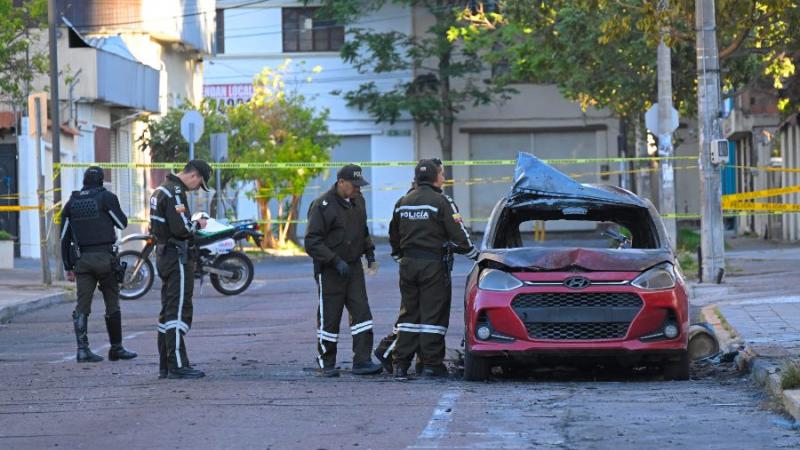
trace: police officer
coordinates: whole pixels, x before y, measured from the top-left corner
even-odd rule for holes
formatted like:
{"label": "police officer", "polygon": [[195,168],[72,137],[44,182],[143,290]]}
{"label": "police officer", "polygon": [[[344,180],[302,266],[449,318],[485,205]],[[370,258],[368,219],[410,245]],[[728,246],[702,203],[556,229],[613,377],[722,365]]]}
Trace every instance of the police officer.
{"label": "police officer", "polygon": [[448,373],[443,363],[445,352],[445,335],[448,327],[452,291],[450,278],[451,262],[450,248],[471,259],[476,259],[479,253],[472,243],[454,201],[442,192],[445,171],[432,160],[420,160],[415,169],[415,188],[396,203],[389,232],[392,255],[400,258],[401,309],[397,324],[398,336],[393,358],[394,378],[401,381],[408,379],[408,370],[414,351],[420,351],[424,365],[421,376],[428,378],[446,377]]}
{"label": "police officer", "polygon": [[124,229],[127,225],[127,217],[121,210],[117,196],[103,188],[103,169],[92,165],[84,174],[82,190],[73,192],[61,213],[62,226],[61,237],[62,260],[69,281],[77,281],[77,305],[72,315],[77,344],[77,362],[99,362],[104,359],[90,350],[88,339],[88,318],[91,312],[91,303],[95,288],[99,285],[105,304],[105,320],[111,346],[107,357],[112,361],[134,359],[137,354],[124,348],[122,344],[121,315],[119,304],[119,285],[117,279],[119,268],[115,245],[117,237],[114,228]]}
{"label": "police officer", "polygon": [[351,336],[353,340],[353,373],[359,375],[375,374],[381,371],[381,366],[372,362],[371,355],[373,340],[373,323],[368,301],[361,257],[365,256],[371,268],[375,265],[374,247],[367,226],[365,205],[357,190],[368,183],[363,177],[361,166],[347,164],[337,173],[337,181],[330,190],[314,201],[309,208],[307,232],[305,238],[305,250],[314,261],[314,275],[318,285],[319,301],[317,315],[317,332],[318,364],[323,377],[338,377],[339,373],[335,366],[341,316],[345,306],[348,310]]}
{"label": "police officer", "polygon": [[[396,346],[398,334],[397,325],[398,321],[396,321],[392,332],[380,341],[374,353],[376,357],[387,373],[393,373],[393,354]],[[417,375],[421,375],[424,365],[419,351],[416,351],[416,356],[415,371]],[[438,158],[432,158],[431,161],[436,165],[438,170],[443,167],[442,161]],[[411,193],[417,186],[416,180],[414,180],[407,194]],[[394,258],[399,261],[399,257],[393,254]]]}
{"label": "police officer", "polygon": [[191,327],[193,312],[192,298],[194,283],[194,268],[193,259],[190,254],[190,243],[196,232],[206,226],[206,219],[192,221],[187,201],[187,192],[201,188],[208,192],[207,184],[211,173],[211,168],[204,160],[191,160],[179,174],[168,174],[164,182],[155,190],[150,199],[150,211],[151,231],[157,243],[157,269],[162,282],[161,301],[162,305],[158,325],[158,348],[160,357],[159,378],[182,379],[196,379],[205,376],[203,372],[192,367],[188,358],[184,336]]}

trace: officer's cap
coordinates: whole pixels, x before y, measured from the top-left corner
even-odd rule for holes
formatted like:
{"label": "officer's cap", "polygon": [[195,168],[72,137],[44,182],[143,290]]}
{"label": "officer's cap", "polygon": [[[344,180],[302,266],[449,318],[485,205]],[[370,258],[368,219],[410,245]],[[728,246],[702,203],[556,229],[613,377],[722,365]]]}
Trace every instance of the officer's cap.
{"label": "officer's cap", "polygon": [[363,172],[360,166],[354,164],[350,164],[343,167],[338,171],[337,175],[337,179],[343,179],[351,182],[355,186],[361,187],[369,184],[369,182],[363,178]]}
{"label": "officer's cap", "polygon": [[184,172],[196,171],[202,176],[201,187],[202,189],[208,192],[209,190],[207,184],[210,179],[212,169],[209,164],[205,161],[200,159],[195,159],[188,162],[184,168]]}
{"label": "officer's cap", "polygon": [[439,167],[441,167],[441,163],[437,164],[435,160],[429,159],[424,159],[419,161],[415,168],[415,182],[420,183],[424,182],[431,183],[436,182],[438,175]]}

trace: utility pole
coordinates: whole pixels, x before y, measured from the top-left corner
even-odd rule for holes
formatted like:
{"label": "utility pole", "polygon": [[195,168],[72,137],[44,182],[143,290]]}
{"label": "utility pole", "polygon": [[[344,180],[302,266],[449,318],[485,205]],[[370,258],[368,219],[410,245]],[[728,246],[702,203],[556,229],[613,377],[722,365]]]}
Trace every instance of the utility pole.
{"label": "utility pole", "polygon": [[702,281],[721,283],[724,273],[724,234],[721,203],[721,174],[720,167],[711,163],[711,141],[722,137],[719,120],[721,103],[718,50],[716,36],[715,9],[714,0],[697,0],[695,4],[696,24],[696,41],[698,84],[699,154],[701,197],[701,223]]}
{"label": "utility pole", "polygon": [[[60,122],[59,99],[58,63],[57,50],[57,28],[58,16],[56,0],[48,0],[49,51],[50,75],[50,112],[52,124],[51,130],[52,140],[51,146],[52,150],[52,160],[54,168],[60,163]],[[61,201],[62,197],[61,184],[60,168],[54,170],[53,181],[53,203],[59,210],[62,208]],[[52,232],[53,242],[54,256],[56,260],[56,267],[59,267],[60,253],[60,246],[57,241],[58,233]],[[61,270],[56,270],[56,280],[62,281],[65,277]]]}
{"label": "utility pole", "polygon": [[[52,283],[47,246],[47,239],[45,198],[44,159],[41,146],[42,136],[42,120],[39,119],[47,116],[42,114],[41,97],[34,98],[34,112],[36,120],[35,128],[36,142],[36,156],[38,188],[39,225],[41,249],[40,257],[42,272],[42,278],[43,284],[50,286]],[[54,230],[54,235],[59,235]],[[55,266],[58,267],[58,261]]]}
{"label": "utility pole", "polygon": [[[661,39],[657,49],[658,104],[658,156],[663,158],[660,162],[660,185],[658,198],[659,202],[659,210],[662,215],[673,215],[673,216],[665,219],[664,223],[672,242],[673,250],[677,245],[677,233],[676,220],[674,216],[676,210],[674,173],[674,166],[672,158],[674,154],[672,130],[671,125],[673,118],[671,57],[671,49],[666,45],[670,32],[669,27],[663,26],[661,30]],[[660,0],[658,4],[659,11],[664,12],[668,10],[668,0]]]}

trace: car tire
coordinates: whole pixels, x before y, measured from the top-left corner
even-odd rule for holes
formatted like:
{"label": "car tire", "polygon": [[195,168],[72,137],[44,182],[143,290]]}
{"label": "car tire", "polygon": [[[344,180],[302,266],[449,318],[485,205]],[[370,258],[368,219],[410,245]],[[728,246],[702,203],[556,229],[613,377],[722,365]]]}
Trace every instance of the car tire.
{"label": "car tire", "polygon": [[488,359],[474,355],[468,351],[466,351],[464,357],[464,381],[484,381],[489,379],[491,372],[491,366]]}
{"label": "car tire", "polygon": [[668,361],[663,364],[663,376],[665,380],[674,380],[679,381],[688,380],[690,377],[690,363],[688,355],[688,352],[682,352],[679,360],[675,361]]}

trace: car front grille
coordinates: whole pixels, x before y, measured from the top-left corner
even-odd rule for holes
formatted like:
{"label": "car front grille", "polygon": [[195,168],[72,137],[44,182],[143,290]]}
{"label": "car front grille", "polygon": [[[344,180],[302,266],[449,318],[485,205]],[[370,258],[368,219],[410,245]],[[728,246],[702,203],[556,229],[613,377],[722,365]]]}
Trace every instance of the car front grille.
{"label": "car front grille", "polygon": [[625,337],[630,322],[579,323],[552,323],[530,322],[525,325],[530,338],[553,340],[594,340],[617,339]]}
{"label": "car front grille", "polygon": [[643,305],[641,298],[634,293],[620,292],[589,292],[567,293],[539,293],[521,294],[515,297],[511,304],[512,308],[525,325],[530,338],[549,340],[603,340],[624,338],[632,320],[641,309]]}
{"label": "car front grille", "polygon": [[513,308],[522,307],[615,307],[635,307],[640,308],[643,304],[641,298],[637,295],[633,293],[623,292],[613,292],[609,293],[597,292],[592,292],[588,293],[545,293],[523,294],[517,295],[512,303]]}

